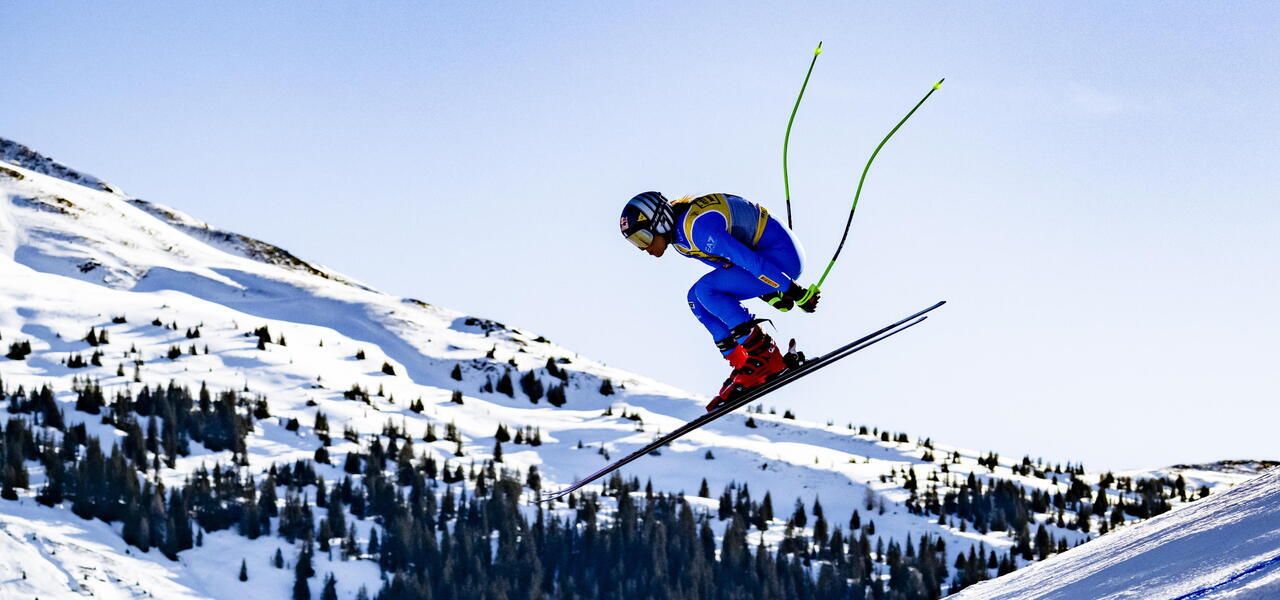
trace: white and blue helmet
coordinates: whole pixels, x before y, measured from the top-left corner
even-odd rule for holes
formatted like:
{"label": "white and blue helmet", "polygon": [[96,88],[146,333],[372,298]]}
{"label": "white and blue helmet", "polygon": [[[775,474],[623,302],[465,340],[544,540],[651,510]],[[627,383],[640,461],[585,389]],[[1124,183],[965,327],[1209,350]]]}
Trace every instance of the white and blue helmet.
{"label": "white and blue helmet", "polygon": [[651,244],[656,236],[669,233],[673,226],[673,211],[670,203],[660,192],[650,191],[636,195],[625,205],[620,218],[620,229],[625,238],[638,248],[645,249]]}

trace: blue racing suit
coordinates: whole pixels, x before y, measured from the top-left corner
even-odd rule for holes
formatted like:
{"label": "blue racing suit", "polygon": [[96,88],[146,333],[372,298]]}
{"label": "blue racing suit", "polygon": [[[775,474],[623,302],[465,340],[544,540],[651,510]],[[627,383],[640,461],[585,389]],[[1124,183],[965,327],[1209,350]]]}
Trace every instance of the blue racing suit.
{"label": "blue racing suit", "polygon": [[774,292],[786,291],[801,272],[804,260],[803,250],[791,233],[783,224],[770,216],[764,207],[727,193],[710,195],[673,202],[674,220],[672,245],[681,254],[695,258],[716,268],[696,281],[688,293],[689,307],[718,343],[725,341],[736,327],[751,320],[753,316],[740,301]]}

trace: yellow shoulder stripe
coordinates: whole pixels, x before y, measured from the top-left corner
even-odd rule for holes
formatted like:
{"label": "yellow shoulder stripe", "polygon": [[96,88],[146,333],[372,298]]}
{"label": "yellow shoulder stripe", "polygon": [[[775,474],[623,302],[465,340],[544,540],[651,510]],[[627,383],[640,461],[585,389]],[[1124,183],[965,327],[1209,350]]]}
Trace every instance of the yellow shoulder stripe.
{"label": "yellow shoulder stripe", "polygon": [[683,224],[685,239],[689,242],[691,250],[697,251],[696,243],[693,239],[693,226],[696,219],[702,215],[712,211],[718,212],[724,216],[727,227],[731,226],[731,217],[729,210],[728,203],[723,194],[716,193],[700,197],[691,201],[692,206],[685,215]]}

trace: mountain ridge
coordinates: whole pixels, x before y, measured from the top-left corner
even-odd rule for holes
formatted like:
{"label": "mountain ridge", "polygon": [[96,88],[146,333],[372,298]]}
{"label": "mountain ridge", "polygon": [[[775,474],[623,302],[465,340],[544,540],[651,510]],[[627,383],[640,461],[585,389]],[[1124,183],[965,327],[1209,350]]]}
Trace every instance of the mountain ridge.
{"label": "mountain ridge", "polygon": [[[475,466],[498,463],[550,485],[563,484],[700,414],[705,398],[584,358],[533,333],[416,300],[391,297],[268,244],[217,229],[177,210],[136,199],[21,146],[22,163],[0,162],[0,344],[30,344],[23,358],[0,359],[0,386],[9,387],[9,411],[27,420],[22,425],[56,438],[81,425],[108,450],[166,419],[108,409],[111,424],[79,409],[87,387],[138,398],[149,384],[241,393],[239,410],[267,415],[248,419],[241,450],[209,449],[193,443],[187,455],[145,450],[159,464],[163,453],[171,463],[139,475],[142,480],[180,485],[207,462],[235,464],[259,483],[291,461],[313,461],[322,449],[336,464],[314,464],[331,482],[354,475],[338,457],[360,464],[379,448],[418,439],[418,467],[430,460],[452,475],[470,462],[471,475],[445,483],[473,493],[490,486]],[[768,412],[757,404],[628,467],[627,480],[652,479],[659,490],[682,490],[684,503],[719,516],[707,524],[721,541],[734,525],[711,494],[693,494],[703,483],[736,498],[744,519],[756,518],[763,547],[813,561],[826,547],[831,525],[808,524],[802,515],[761,517],[760,491],[774,492],[781,516],[794,499],[803,514],[819,501],[835,522],[882,544],[909,546],[923,535],[945,543],[943,564],[951,565],[978,549],[1015,567],[1031,563],[1024,533],[1009,528],[1008,517],[1045,527],[1056,549],[1081,543],[1117,518],[1093,514],[1096,498],[1135,502],[1130,509],[1142,515],[1245,480],[1264,463],[1235,465],[1236,472],[1161,470],[1134,475],[1086,474],[1082,467],[1025,458],[1020,462],[863,426],[808,423]],[[581,502],[599,503],[603,516],[616,519],[623,481],[592,486]],[[31,481],[14,493],[19,503],[31,503],[50,481],[39,465],[30,460]],[[965,508],[961,499],[995,497],[1018,490],[1012,511]],[[376,588],[377,576],[349,575],[342,561],[330,561],[331,570]],[[235,585],[220,580],[190,594],[218,596]],[[889,551],[876,551],[875,567],[890,581]],[[1001,568],[984,563],[965,577],[988,577]],[[15,393],[18,386],[33,393],[49,385],[49,401]],[[56,412],[68,422],[62,429],[46,425]],[[229,532],[209,529],[206,534],[221,541]],[[261,543],[246,543],[246,552],[259,553]],[[377,525],[359,531],[367,543]],[[1136,519],[1121,512],[1119,525]],[[866,520],[853,527],[858,510]]]}

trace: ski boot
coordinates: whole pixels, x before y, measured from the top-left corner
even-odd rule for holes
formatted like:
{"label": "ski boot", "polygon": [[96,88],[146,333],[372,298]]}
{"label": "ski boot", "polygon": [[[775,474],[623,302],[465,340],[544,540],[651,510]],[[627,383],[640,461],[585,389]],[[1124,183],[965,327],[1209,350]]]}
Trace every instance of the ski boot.
{"label": "ski boot", "polygon": [[745,391],[763,384],[787,368],[788,364],[769,335],[763,332],[756,323],[750,323],[750,332],[745,340],[737,346],[726,357],[734,369],[715,398],[705,407],[708,412],[714,411],[733,397]]}

